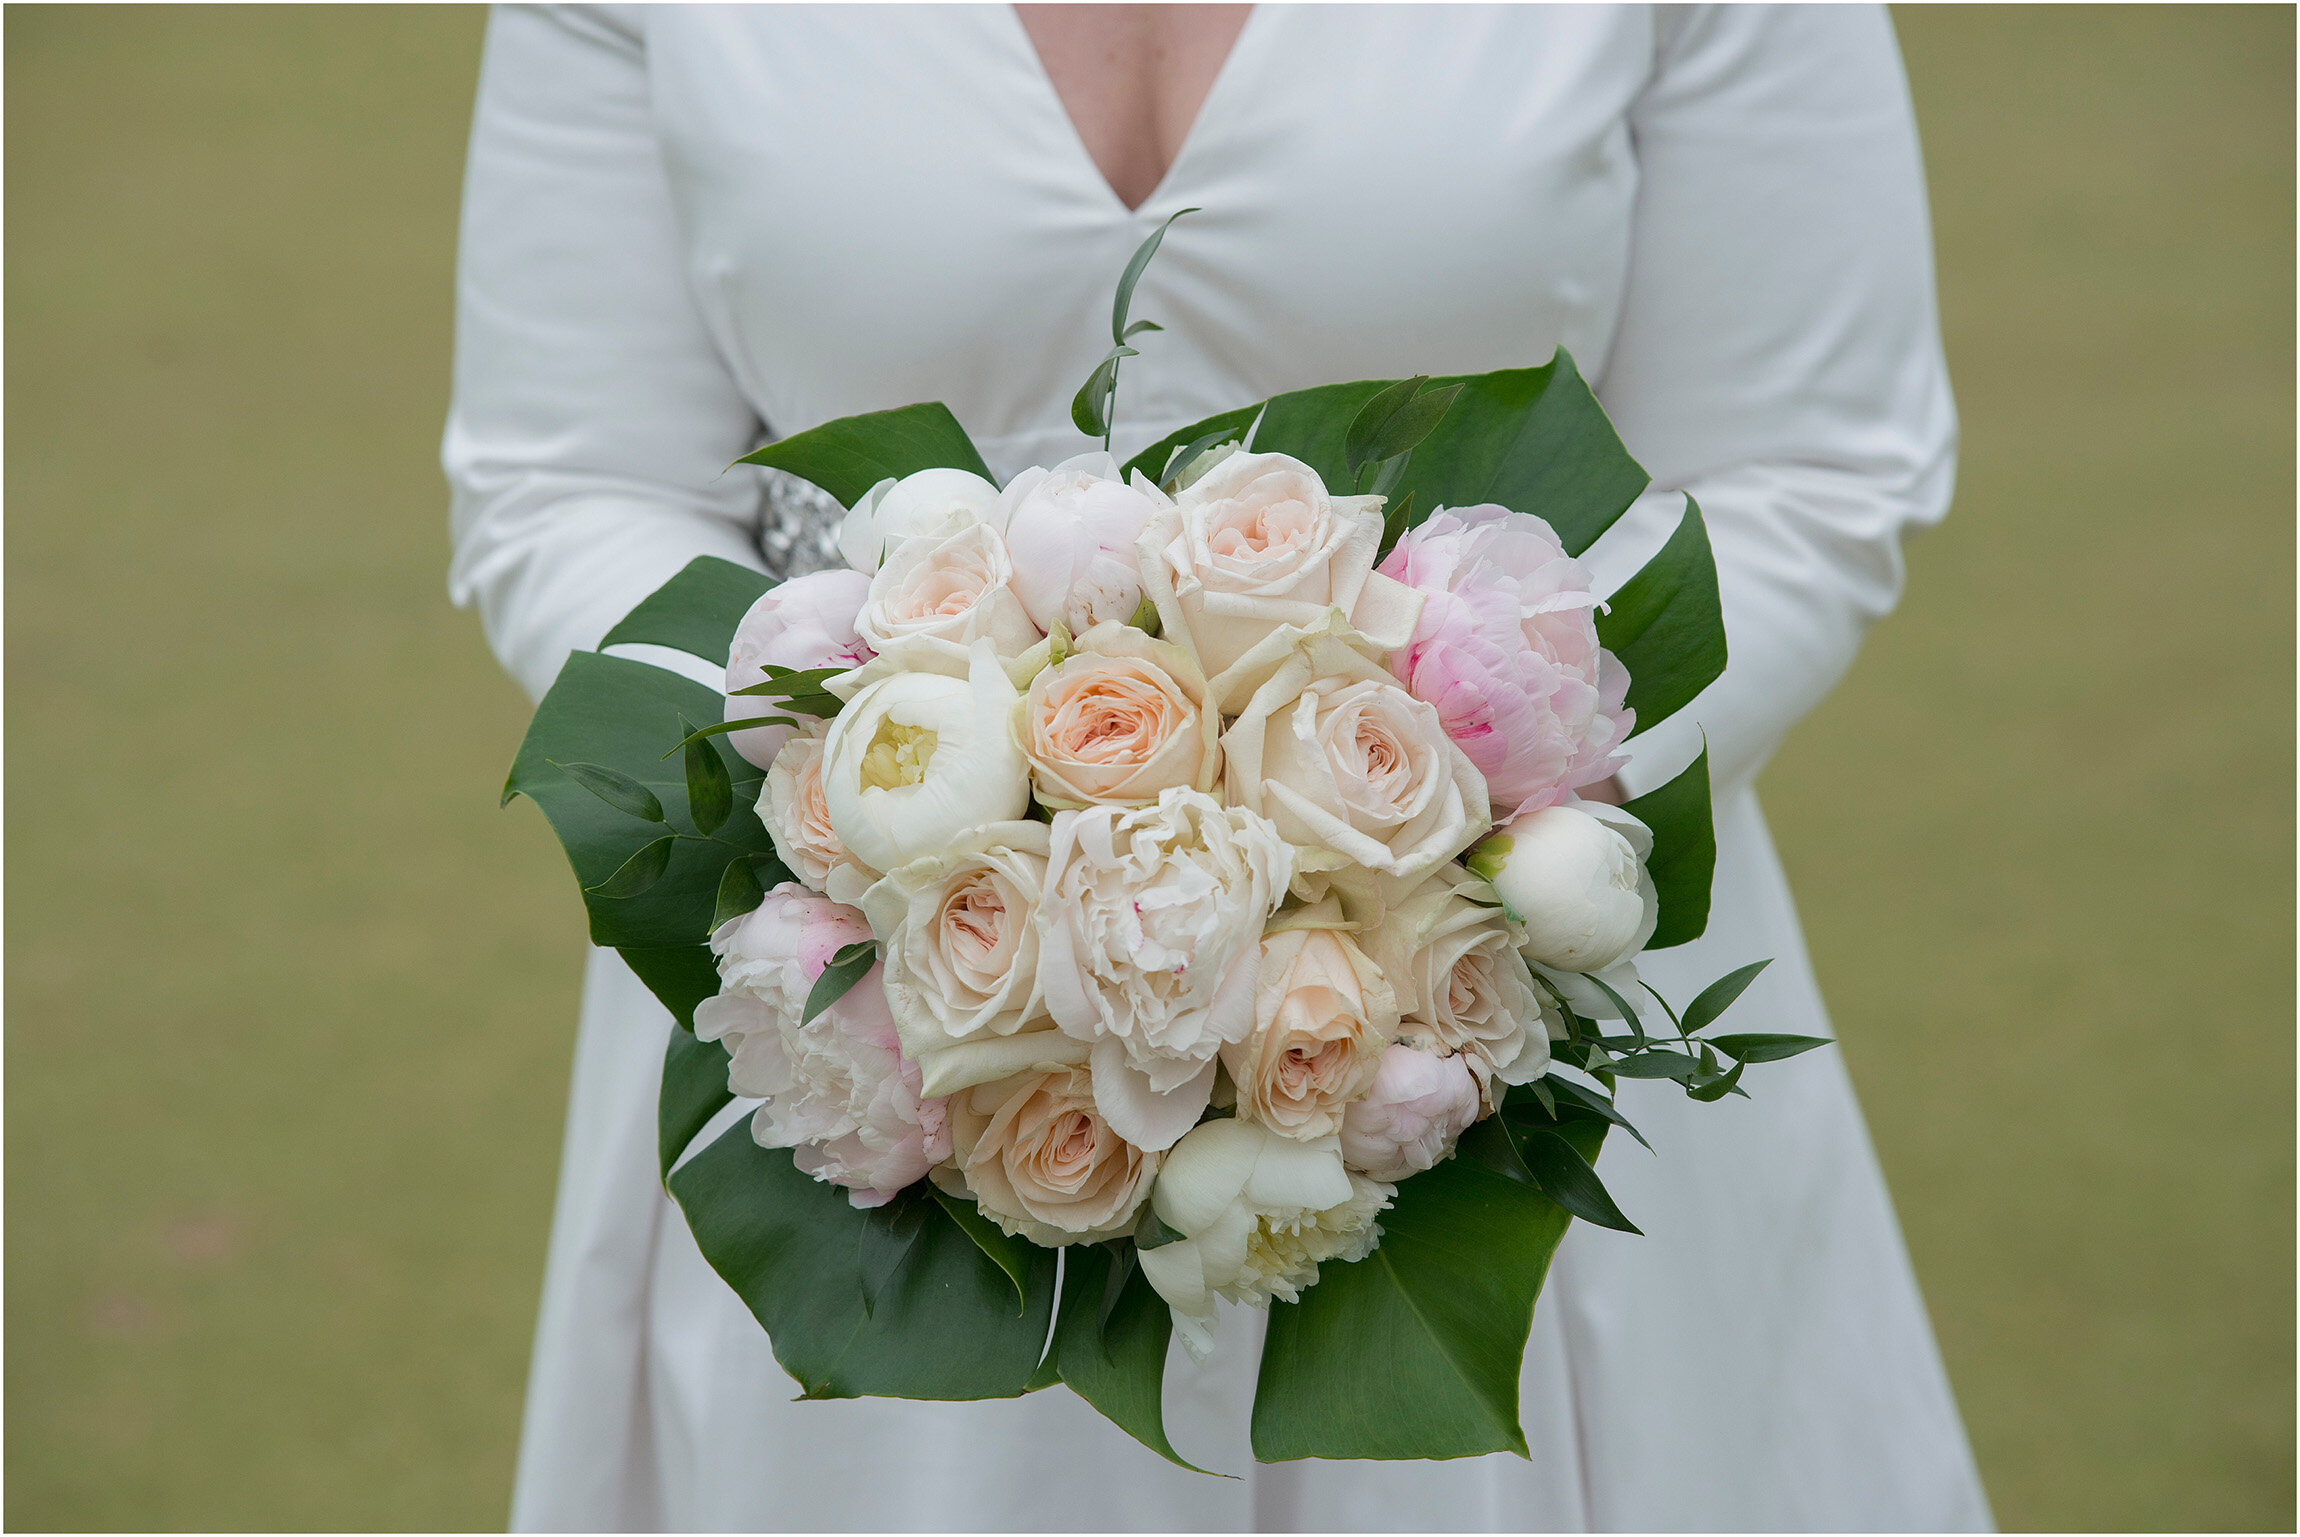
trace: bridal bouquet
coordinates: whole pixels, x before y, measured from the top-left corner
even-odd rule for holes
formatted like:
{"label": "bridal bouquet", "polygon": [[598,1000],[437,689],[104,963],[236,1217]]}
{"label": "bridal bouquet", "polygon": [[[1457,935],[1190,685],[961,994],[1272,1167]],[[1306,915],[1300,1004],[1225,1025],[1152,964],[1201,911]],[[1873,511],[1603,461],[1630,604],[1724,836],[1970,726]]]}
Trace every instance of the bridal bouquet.
{"label": "bridal bouquet", "polygon": [[578,652],[542,702],[505,789],[542,805],[583,884],[594,943],[616,947],[676,1017],[659,1101],[662,1168],[705,1256],[753,1310],[804,1396],[1010,1397],[1061,1382],[1168,1458],[1159,1397],[1170,1336],[1203,1359],[1223,1301],[1270,1310],[1251,1432],[1260,1459],[1521,1454],[1518,1367],[1547,1264],[1571,1217],[1634,1232],[1592,1170],[1619,1077],[1672,1078],[1701,1101],[1739,1092],[1744,1068],[1820,1042],[1707,1032],[1763,964],[1732,973],[1677,1010],[1639,980],[1636,956],[1703,932],[1714,853],[1705,760],[1626,806],[1596,800],[1626,739],[1693,700],[1725,663],[1714,571],[1697,507],[1639,575],[1602,603],[1576,558],[1647,485],[1562,350],[1546,366],[1450,380],[1361,381],[1287,393],[1184,428],[1122,466],[1106,451],[1117,367],[1147,323],[1125,318],[1153,236],[1121,282],[1109,355],[1073,413],[1105,447],[997,484],[950,412],[935,403],[831,422],[751,454],[837,497],[844,567],[780,583],[711,558],[692,563],[606,636],[724,662],[725,696],[642,661]]}

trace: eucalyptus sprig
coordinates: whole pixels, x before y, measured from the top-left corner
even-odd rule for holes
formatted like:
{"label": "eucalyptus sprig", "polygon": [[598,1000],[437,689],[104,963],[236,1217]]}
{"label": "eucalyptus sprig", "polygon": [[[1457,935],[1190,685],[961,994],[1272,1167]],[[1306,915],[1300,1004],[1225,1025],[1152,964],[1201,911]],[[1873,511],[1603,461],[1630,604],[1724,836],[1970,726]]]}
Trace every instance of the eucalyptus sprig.
{"label": "eucalyptus sprig", "polygon": [[1184,215],[1202,210],[1188,207],[1170,216],[1137,248],[1119,280],[1113,307],[1111,333],[1114,344],[1073,398],[1072,413],[1074,423],[1084,434],[1101,437],[1104,450],[1109,450],[1112,434],[1114,402],[1119,369],[1122,359],[1140,354],[1129,344],[1134,335],[1163,328],[1148,319],[1129,323],[1130,304],[1136,287],[1172,223]]}

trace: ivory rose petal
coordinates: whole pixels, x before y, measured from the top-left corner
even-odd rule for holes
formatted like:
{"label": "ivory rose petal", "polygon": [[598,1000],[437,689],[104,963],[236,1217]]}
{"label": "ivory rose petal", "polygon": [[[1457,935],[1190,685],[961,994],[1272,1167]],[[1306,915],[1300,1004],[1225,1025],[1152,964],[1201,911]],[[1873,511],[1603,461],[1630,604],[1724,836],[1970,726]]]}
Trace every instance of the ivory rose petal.
{"label": "ivory rose petal", "polygon": [[769,764],[762,799],[762,818],[780,861],[807,886],[818,891],[826,891],[832,870],[850,858],[832,825],[822,787],[822,756],[831,721],[820,719],[789,739]]}
{"label": "ivory rose petal", "polygon": [[1395,1036],[1400,1019],[1392,986],[1372,959],[1345,931],[1339,904],[1329,900],[1312,908],[1282,913],[1262,939],[1253,1031],[1244,1041],[1224,1045],[1221,1055],[1237,1092],[1237,1113],[1297,1140],[1313,1141],[1338,1131],[1345,1107],[1371,1086],[1382,1052]]}
{"label": "ivory rose petal", "polygon": [[1094,804],[1139,805],[1154,802],[1165,789],[1183,787],[1212,792],[1220,776],[1219,717],[1210,702],[1203,674],[1185,650],[1124,624],[1105,623],[1080,633],[1069,656],[1033,677],[1018,717],[1017,734],[1031,767],[1038,800],[1053,809],[1075,809]]}
{"label": "ivory rose petal", "polygon": [[1491,825],[1483,777],[1445,734],[1434,712],[1360,652],[1328,635],[1305,638],[1255,694],[1222,739],[1227,797],[1272,819],[1291,844],[1325,852],[1325,860],[1305,859],[1304,868],[1359,867],[1395,883],[1417,881],[1476,841]]}
{"label": "ivory rose petal", "polygon": [[968,652],[977,640],[987,640],[1002,661],[1018,657],[1041,638],[1012,587],[1015,572],[1006,544],[994,527],[979,521],[960,524],[949,531],[898,539],[870,583],[869,595],[856,621],[858,633],[885,666],[953,672],[964,670]]}
{"label": "ivory rose petal", "polygon": [[1037,913],[1046,870],[1050,833],[1043,822],[1020,820],[986,824],[959,834],[945,848],[890,871],[864,894],[861,905],[884,949],[889,1004],[908,1056],[919,1062],[930,1090],[943,1095],[983,1080],[965,1075],[961,1064],[983,1064],[979,1052],[945,1062],[952,1046],[1015,1034],[1045,1016],[1038,978],[1039,939]]}
{"label": "ivory rose petal", "polygon": [[1049,1248],[1113,1237],[1132,1231],[1160,1163],[1160,1155],[1133,1145],[1113,1131],[1098,1109],[1090,1072],[1074,1066],[1026,1073],[964,1090],[949,1101],[957,1175],[980,1209],[1007,1232]]}
{"label": "ivory rose petal", "polygon": [[1339,623],[1354,642],[1374,655],[1398,648],[1410,638],[1423,601],[1420,593],[1373,571],[1382,531],[1381,497],[1332,497],[1312,468],[1283,454],[1235,453],[1217,463],[1150,521],[1137,544],[1137,561],[1167,638],[1187,647],[1199,663],[1222,713],[1234,713],[1288,656],[1294,634]]}
{"label": "ivory rose petal", "polygon": [[1525,937],[1503,910],[1476,900],[1487,894],[1482,884],[1457,865],[1445,865],[1389,907],[1364,944],[1397,991],[1402,1033],[1468,1057],[1483,1086],[1520,1084],[1542,1075],[1550,1065],[1549,1040],[1563,1034],[1563,1019],[1536,987],[1520,947]]}

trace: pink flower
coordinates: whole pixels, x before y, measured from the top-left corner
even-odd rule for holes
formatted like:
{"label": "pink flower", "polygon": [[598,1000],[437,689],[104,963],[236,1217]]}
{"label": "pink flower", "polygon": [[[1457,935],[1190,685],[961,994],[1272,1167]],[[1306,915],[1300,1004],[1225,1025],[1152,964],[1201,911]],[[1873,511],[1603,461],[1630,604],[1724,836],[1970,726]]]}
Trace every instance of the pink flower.
{"label": "pink flower", "polygon": [[1495,821],[1554,804],[1569,791],[1606,779],[1623,761],[1612,754],[1629,733],[1635,716],[1623,704],[1629,678],[1625,668],[1598,644],[1589,578],[1542,519],[1490,504],[1437,512],[1402,538],[1378,570],[1425,593],[1426,601],[1410,642],[1386,658],[1391,671],[1436,710],[1446,732],[1486,777]]}
{"label": "pink flower", "polygon": [[855,1208],[880,1206],[951,1155],[945,1100],[922,1098],[919,1068],[902,1055],[883,987],[883,967],[874,965],[839,1001],[803,1026],[799,1021],[814,983],[840,948],[872,937],[863,914],[792,883],[778,885],[753,912],[725,923],[711,938],[722,979],[722,992],[697,1006],[694,1023],[698,1039],[726,1041],[730,1050],[729,1089],[737,1095],[764,1097],[751,1128],[760,1146],[793,1148],[797,1168],[844,1189]]}
{"label": "pink flower", "polygon": [[[783,582],[759,598],[740,620],[731,644],[726,686],[729,694],[725,719],[730,721],[777,713],[778,700],[760,696],[734,697],[734,690],[766,681],[766,664],[797,670],[858,667],[871,658],[872,649],[857,636],[856,621],[869,593],[870,578],[852,570],[825,570]],[[759,768],[768,768],[794,729],[772,725],[734,733],[728,739],[739,754]]]}
{"label": "pink flower", "polygon": [[1369,1090],[1345,1110],[1339,1145],[1346,1164],[1376,1180],[1393,1183],[1430,1168],[1452,1154],[1459,1136],[1476,1120],[1482,1104],[1482,1088],[1470,1057],[1462,1054],[1440,1054],[1403,1042],[1385,1048]]}

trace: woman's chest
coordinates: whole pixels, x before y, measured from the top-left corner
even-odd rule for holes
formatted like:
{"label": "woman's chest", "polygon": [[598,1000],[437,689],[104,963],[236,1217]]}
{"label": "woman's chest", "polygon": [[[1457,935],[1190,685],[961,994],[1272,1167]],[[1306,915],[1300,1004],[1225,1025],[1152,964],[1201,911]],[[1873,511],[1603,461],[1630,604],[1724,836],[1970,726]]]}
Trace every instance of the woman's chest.
{"label": "woman's chest", "polygon": [[1064,433],[1067,398],[1107,345],[1110,290],[1130,251],[1160,220],[1188,206],[1138,292],[1134,312],[1164,325],[1122,382],[1121,419],[1141,437],[1243,400],[1310,382],[1404,372],[1461,372],[1538,362],[1561,340],[1593,370],[1601,363],[1620,298],[1636,179],[1625,113],[1651,67],[1650,23],[1644,10],[1595,7],[1270,7],[1254,12],[1164,180],[1138,211],[1124,208],[1087,154],[1012,10],[998,6],[657,9],[646,14],[653,104],[697,299],[741,384],[776,431],[915,399],[944,398],[997,460]]}

